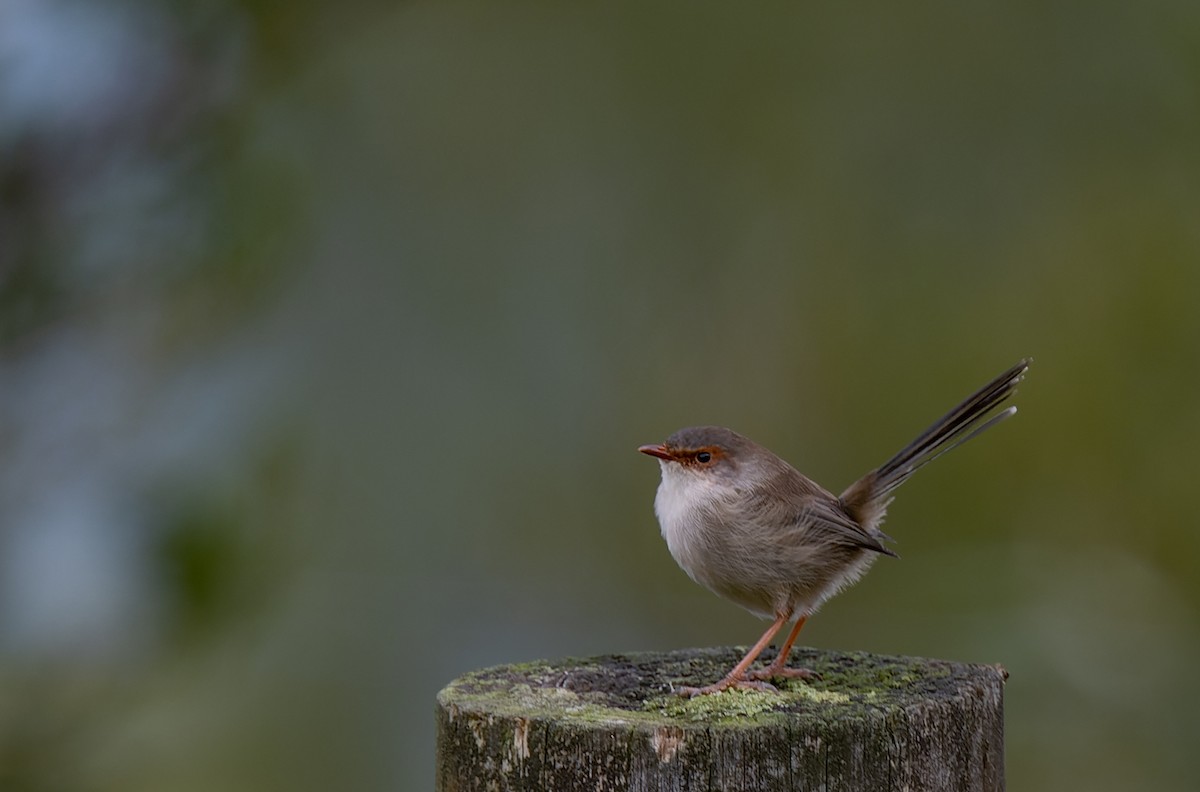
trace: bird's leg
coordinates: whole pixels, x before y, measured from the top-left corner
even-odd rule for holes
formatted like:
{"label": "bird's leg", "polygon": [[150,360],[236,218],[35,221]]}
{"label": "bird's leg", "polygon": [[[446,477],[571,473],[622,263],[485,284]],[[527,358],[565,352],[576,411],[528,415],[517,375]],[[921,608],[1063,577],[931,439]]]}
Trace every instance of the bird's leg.
{"label": "bird's leg", "polygon": [[681,687],[676,689],[677,693],[686,697],[691,697],[724,691],[730,688],[775,691],[776,689],[766,681],[756,681],[747,678],[746,671],[786,622],[787,614],[779,615],[758,641],[747,653],[741,661],[721,680],[711,685],[699,688],[691,687]]}
{"label": "bird's leg", "polygon": [[789,668],[785,665],[788,654],[806,621],[808,616],[801,616],[797,621],[783,646],[773,661],[766,668],[747,674],[750,679],[766,681],[777,677],[810,679],[819,678],[818,674],[808,669],[802,668]]}

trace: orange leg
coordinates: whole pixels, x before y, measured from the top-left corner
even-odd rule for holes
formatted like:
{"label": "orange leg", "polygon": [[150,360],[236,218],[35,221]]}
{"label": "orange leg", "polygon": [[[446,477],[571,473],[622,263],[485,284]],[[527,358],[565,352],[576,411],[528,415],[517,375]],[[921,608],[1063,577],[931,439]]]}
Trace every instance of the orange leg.
{"label": "orange leg", "polygon": [[760,680],[769,680],[776,677],[793,678],[816,678],[817,674],[809,669],[799,668],[787,668],[785,664],[789,653],[808,617],[803,615],[797,621],[780,651],[772,663],[764,669],[749,674],[750,678]]}
{"label": "orange leg", "polygon": [[[679,694],[688,697],[719,692],[731,688],[766,690],[774,690],[773,686],[764,681],[754,681],[747,679],[746,671],[766,647],[786,622],[787,615],[779,615],[758,641],[747,653],[741,661],[720,681],[711,685],[699,688],[691,687],[681,687],[676,690]],[[794,633],[788,644],[789,649]]]}

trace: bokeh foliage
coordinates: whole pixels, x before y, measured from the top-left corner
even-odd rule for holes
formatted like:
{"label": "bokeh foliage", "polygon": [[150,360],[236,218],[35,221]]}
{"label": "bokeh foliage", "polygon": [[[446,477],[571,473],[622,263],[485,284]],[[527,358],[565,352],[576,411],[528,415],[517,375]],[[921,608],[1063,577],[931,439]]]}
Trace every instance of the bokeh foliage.
{"label": "bokeh foliage", "polygon": [[[829,7],[619,4],[593,8],[480,4],[157,3],[114,0],[89,12],[167,42],[150,52],[161,76],[76,116],[6,114],[0,137],[0,352],[11,395],[0,401],[0,440],[10,448],[0,541],[18,550],[57,524],[22,518],[26,501],[83,489],[83,528],[124,561],[108,586],[133,586],[100,638],[32,640],[21,630],[47,580],[70,590],[74,567],[45,555],[28,585],[10,560],[0,611],[0,785],[7,789],[422,789],[432,781],[432,698],[439,686],[468,668],[538,657],[748,642],[760,625],[689,582],[667,556],[650,509],[658,471],[632,450],[693,422],[729,424],[771,447],[834,490],[878,463],[968,391],[1023,355],[1035,356],[1016,420],[925,471],[901,492],[888,525],[904,560],[882,563],[805,628],[813,645],[1001,663],[1008,667],[1008,766],[1013,789],[1193,789],[1200,629],[1199,535],[1188,496],[1200,423],[1193,396],[1200,384],[1200,12],[1185,4],[876,4]],[[47,447],[72,464],[42,464]]]}

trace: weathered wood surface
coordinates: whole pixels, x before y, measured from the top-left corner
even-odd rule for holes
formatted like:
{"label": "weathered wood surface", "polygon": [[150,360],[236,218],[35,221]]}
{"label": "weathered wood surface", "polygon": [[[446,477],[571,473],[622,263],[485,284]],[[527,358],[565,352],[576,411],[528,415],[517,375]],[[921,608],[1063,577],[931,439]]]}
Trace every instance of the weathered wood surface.
{"label": "weathered wood surface", "polygon": [[1004,790],[1002,668],[996,667],[914,658],[798,649],[793,662],[821,673],[820,681],[782,681],[779,693],[732,691],[687,700],[672,694],[673,685],[702,685],[721,677],[742,655],[740,647],[607,656],[495,667],[463,675],[437,695],[437,789],[446,792],[473,790],[813,790],[941,790],[963,792]]}

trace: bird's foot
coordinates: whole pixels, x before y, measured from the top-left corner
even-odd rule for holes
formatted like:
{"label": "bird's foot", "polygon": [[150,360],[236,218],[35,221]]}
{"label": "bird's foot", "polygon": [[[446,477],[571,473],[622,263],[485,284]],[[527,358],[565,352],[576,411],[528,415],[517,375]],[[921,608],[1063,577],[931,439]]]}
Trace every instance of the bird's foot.
{"label": "bird's foot", "polygon": [[718,693],[731,689],[746,690],[754,690],[762,692],[778,692],[777,688],[765,680],[761,681],[750,679],[743,676],[735,677],[727,677],[714,684],[702,687],[680,686],[674,690],[677,694],[687,698]]}
{"label": "bird's foot", "polygon": [[819,674],[809,669],[803,668],[793,668],[773,663],[765,668],[747,673],[748,679],[767,681],[778,678],[793,679],[817,680],[821,679]]}

